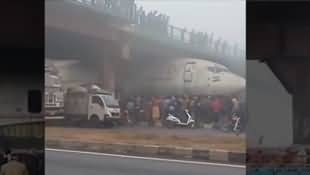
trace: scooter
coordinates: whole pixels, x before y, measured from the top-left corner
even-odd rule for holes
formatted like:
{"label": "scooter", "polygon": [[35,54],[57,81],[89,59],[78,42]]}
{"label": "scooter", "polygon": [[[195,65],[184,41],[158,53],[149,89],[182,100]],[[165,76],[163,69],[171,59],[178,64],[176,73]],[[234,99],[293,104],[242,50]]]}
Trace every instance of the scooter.
{"label": "scooter", "polygon": [[232,118],[233,124],[232,122],[233,126],[232,130],[235,134],[236,132],[236,135],[239,135],[240,133],[241,128],[240,127],[240,117],[235,113],[232,114]]}
{"label": "scooter", "polygon": [[190,115],[188,110],[185,110],[184,112],[187,118],[186,121],[182,121],[176,114],[173,114],[173,112],[169,112],[167,117],[166,120],[166,126],[169,128],[173,128],[178,126],[183,127],[194,128],[195,124],[195,119],[194,121],[191,115]]}

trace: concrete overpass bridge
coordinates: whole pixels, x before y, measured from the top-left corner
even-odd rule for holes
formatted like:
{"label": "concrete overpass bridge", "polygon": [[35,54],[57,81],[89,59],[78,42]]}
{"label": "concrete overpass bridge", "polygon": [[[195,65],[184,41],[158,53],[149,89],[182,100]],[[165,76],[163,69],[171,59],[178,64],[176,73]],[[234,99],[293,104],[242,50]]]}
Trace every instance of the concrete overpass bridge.
{"label": "concrete overpass bridge", "polygon": [[[309,131],[310,125],[310,109],[309,107],[310,101],[310,37],[309,33],[310,27],[310,17],[309,12],[310,6],[310,2],[271,2],[247,1],[247,60],[257,60],[265,62],[285,88],[292,98],[292,114],[287,114],[293,117],[292,123],[293,133],[292,135],[294,144],[310,144],[310,135]],[[285,111],[288,109],[279,108],[279,104],[274,104],[274,110]],[[278,125],[282,122],[281,116],[278,117],[278,123],[274,123],[274,130],[276,130]],[[254,84],[249,83],[248,86],[256,86]],[[284,135],[283,138],[288,137],[288,135]],[[248,66],[248,71],[252,68]],[[257,99],[248,99],[254,101]],[[279,103],[287,103],[283,101]],[[276,117],[278,116],[268,116],[271,117]],[[247,136],[251,137],[251,134]]]}
{"label": "concrete overpass bridge", "polygon": [[[125,15],[111,6],[107,7],[106,0],[98,1],[56,0],[46,0],[46,55],[51,58],[70,59],[79,59],[85,63],[99,65],[98,62],[106,62],[102,65],[121,64],[126,64],[127,60],[138,59],[156,59],[185,56],[211,60],[227,65],[231,70],[244,76],[245,70],[244,52],[235,47],[229,46],[226,42],[219,40],[210,37],[207,41],[208,45],[200,45],[196,43],[192,43],[190,39],[191,34],[181,29],[168,25],[167,28],[167,33],[156,32],[146,25],[141,24],[141,22],[134,20],[133,16]],[[105,68],[109,69],[110,65]]]}

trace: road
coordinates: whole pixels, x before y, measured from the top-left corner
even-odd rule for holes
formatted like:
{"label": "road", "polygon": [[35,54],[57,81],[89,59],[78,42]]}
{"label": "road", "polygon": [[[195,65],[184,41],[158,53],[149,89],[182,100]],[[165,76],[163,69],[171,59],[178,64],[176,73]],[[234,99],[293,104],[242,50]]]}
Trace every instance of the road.
{"label": "road", "polygon": [[179,161],[161,159],[145,158],[134,157],[91,153],[71,152],[64,151],[46,150],[46,175],[66,175],[70,174],[79,175],[104,175],[102,174],[111,175],[185,175],[245,175],[245,168],[238,166],[221,165],[219,164]]}

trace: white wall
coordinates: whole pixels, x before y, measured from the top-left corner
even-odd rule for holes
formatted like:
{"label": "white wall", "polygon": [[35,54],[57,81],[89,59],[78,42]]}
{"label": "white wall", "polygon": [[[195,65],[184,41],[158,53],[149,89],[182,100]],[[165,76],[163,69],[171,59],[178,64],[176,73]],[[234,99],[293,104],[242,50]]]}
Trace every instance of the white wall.
{"label": "white wall", "polygon": [[250,117],[247,134],[248,146],[257,146],[258,140],[260,136],[264,136],[263,146],[274,147],[288,146],[292,144],[292,98],[287,92],[275,75],[271,71],[267,65],[263,63],[259,63],[258,61],[247,61],[247,93],[248,105],[249,117]]}
{"label": "white wall", "polygon": [[[44,93],[43,79],[34,79],[30,77],[24,76],[9,76],[5,78],[1,77],[0,94],[0,125],[9,123],[13,123],[27,121],[35,119],[43,119],[43,110],[44,102],[43,97]],[[28,90],[41,90],[42,98],[42,112],[38,114],[32,114],[28,112]]]}

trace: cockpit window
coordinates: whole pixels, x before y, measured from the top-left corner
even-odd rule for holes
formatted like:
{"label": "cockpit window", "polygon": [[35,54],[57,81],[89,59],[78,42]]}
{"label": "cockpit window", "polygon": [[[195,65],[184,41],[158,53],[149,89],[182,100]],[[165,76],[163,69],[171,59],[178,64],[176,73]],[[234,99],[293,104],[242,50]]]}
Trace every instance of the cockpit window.
{"label": "cockpit window", "polygon": [[222,72],[227,72],[227,69],[223,68],[217,68],[217,72],[221,73]]}
{"label": "cockpit window", "polygon": [[228,72],[230,71],[226,68],[224,68],[213,66],[215,67],[207,67],[208,71],[215,73]]}
{"label": "cockpit window", "polygon": [[208,71],[215,73],[216,73],[216,71],[215,67],[208,67]]}
{"label": "cockpit window", "polygon": [[216,73],[229,72],[229,70],[227,68],[217,67],[216,68]]}

